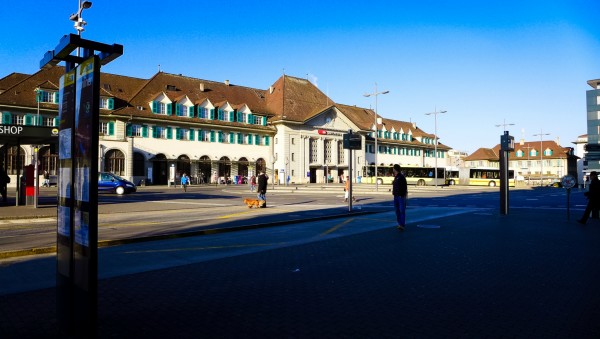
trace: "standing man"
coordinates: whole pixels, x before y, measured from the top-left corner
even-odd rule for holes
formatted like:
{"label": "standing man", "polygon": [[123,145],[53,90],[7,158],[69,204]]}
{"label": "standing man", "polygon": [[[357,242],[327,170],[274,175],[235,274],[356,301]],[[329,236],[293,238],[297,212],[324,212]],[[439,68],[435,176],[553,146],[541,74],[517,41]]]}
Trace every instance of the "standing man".
{"label": "standing man", "polygon": [[10,181],[10,176],[9,178],[5,170],[1,167],[0,168],[0,194],[2,198],[2,202],[5,204],[7,203],[7,185]]}
{"label": "standing man", "polygon": [[401,231],[405,231],[405,221],[406,201],[408,192],[407,191],[407,182],[405,178],[401,172],[401,168],[397,163],[393,167],[393,172],[394,176],[392,194],[393,192],[394,206],[397,222],[397,228]]}
{"label": "standing man", "polygon": [[598,179],[598,175],[596,171],[591,171],[590,176],[589,190],[584,194],[588,198],[588,202],[582,218],[577,221],[582,224],[586,224],[587,220],[590,216],[590,212],[596,212],[600,207],[600,180]]}
{"label": "standing man", "polygon": [[257,188],[258,194],[257,196],[259,200],[261,200],[262,204],[261,207],[265,208],[266,206],[266,196],[268,177],[263,171],[261,171],[257,179],[258,186]]}

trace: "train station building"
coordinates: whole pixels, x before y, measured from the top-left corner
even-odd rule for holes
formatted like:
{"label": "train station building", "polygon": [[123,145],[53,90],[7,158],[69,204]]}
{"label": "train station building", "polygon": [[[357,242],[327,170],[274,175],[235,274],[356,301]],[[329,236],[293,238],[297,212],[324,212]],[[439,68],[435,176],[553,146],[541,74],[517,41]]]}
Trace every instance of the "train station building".
{"label": "train station building", "polygon": [[[371,109],[337,103],[306,79],[283,75],[266,89],[251,88],[225,81],[212,81],[161,72],[148,79],[105,73],[101,73],[99,171],[111,172],[137,183],[168,184],[173,169],[177,176],[185,172],[191,177],[194,183],[243,180],[264,170],[276,183],[322,183],[328,180],[336,182],[348,174],[350,154],[343,146],[343,135],[350,130],[362,137],[362,149],[353,152],[353,179],[374,177],[375,151],[381,176],[395,162],[402,166],[445,167],[450,165],[448,154],[450,147],[442,144],[434,145],[435,136],[420,129],[416,123],[389,119],[375,114]],[[59,79],[64,73],[64,67],[55,67],[32,74],[12,73],[0,79],[0,110],[2,117],[0,129],[9,131],[16,126],[43,127],[51,131],[59,127]],[[58,156],[52,144],[43,140],[24,143],[0,132],[0,164],[14,179],[19,166],[30,164],[37,148],[41,174],[45,169],[55,177]]]}

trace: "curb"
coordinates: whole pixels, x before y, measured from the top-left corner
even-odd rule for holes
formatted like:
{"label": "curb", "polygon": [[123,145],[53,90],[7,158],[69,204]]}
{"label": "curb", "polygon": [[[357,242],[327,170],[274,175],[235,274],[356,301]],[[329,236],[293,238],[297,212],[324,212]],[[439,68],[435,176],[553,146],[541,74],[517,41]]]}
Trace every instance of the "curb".
{"label": "curb", "polygon": [[[197,236],[208,235],[264,228],[307,222],[311,222],[323,220],[341,218],[353,216],[366,215],[378,213],[382,213],[384,211],[363,211],[357,212],[353,211],[346,214],[337,214],[326,216],[315,217],[300,219],[293,219],[262,224],[255,224],[218,228],[207,229],[194,231],[132,238],[109,240],[104,240],[98,241],[98,248],[115,246],[153,241],[162,240],[176,239]],[[10,251],[0,252],[0,260],[5,259],[25,256],[45,254],[56,253],[56,246],[44,247]]]}

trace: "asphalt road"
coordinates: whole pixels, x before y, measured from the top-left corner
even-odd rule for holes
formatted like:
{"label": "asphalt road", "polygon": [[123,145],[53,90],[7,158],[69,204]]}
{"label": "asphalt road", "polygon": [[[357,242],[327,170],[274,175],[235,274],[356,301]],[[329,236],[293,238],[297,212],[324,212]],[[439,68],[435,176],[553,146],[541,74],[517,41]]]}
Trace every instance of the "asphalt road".
{"label": "asphalt road", "polygon": [[[241,199],[255,197],[246,186],[229,186],[195,186],[184,192],[179,188],[142,187],[137,193],[120,196],[102,193],[99,198],[99,241],[151,237],[175,233],[204,231],[216,228],[234,227],[241,224],[258,225],[279,220],[317,218],[348,213],[348,204],[343,202],[342,186],[279,187],[268,192],[268,209],[248,209]],[[409,187],[409,209],[438,207],[499,209],[499,188],[454,186],[450,187]],[[56,241],[56,218],[46,210],[48,217],[38,218],[0,220],[0,252],[49,247],[54,246]],[[567,213],[567,192],[563,188],[510,189],[510,208],[525,209],[563,209]],[[384,212],[393,209],[388,186],[381,186],[376,193],[372,187],[358,186],[355,190],[356,201],[351,208],[355,211],[370,212]],[[581,190],[571,190],[569,205],[571,214],[578,218],[585,205],[586,201]],[[47,188],[42,194],[42,200],[51,200],[55,191]]]}

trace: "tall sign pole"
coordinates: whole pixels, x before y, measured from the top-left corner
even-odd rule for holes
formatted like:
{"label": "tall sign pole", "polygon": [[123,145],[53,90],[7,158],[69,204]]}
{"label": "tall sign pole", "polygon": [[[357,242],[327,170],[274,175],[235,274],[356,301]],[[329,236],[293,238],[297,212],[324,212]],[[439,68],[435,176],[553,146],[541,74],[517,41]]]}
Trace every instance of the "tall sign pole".
{"label": "tall sign pole", "polygon": [[349,177],[348,200],[348,211],[350,212],[352,211],[353,191],[352,193],[353,184],[352,186],[353,172],[353,150],[358,150],[362,149],[362,140],[361,136],[357,134],[353,134],[353,130],[349,130],[348,133],[343,135],[343,149],[349,149]]}
{"label": "tall sign pole", "polygon": [[[63,61],[66,63],[66,73],[60,78],[59,95],[59,157],[57,223],[57,313],[59,329],[64,337],[95,337],[97,325],[98,261],[97,245],[98,241],[97,192],[99,133],[100,67],[112,61],[123,53],[123,46],[115,44],[108,45],[93,41],[81,39],[79,35],[70,34],[63,37],[55,49],[46,53],[40,63],[40,68],[50,68]],[[70,54],[83,48],[83,56]]]}
{"label": "tall sign pole", "polygon": [[508,216],[509,212],[509,153],[514,150],[514,137],[510,136],[508,131],[504,131],[504,133],[501,137],[500,164],[500,213]]}

